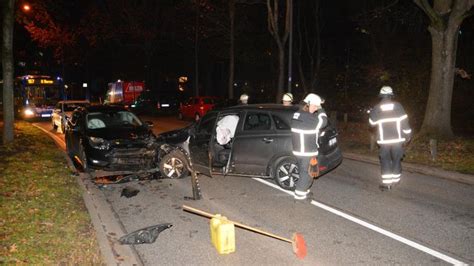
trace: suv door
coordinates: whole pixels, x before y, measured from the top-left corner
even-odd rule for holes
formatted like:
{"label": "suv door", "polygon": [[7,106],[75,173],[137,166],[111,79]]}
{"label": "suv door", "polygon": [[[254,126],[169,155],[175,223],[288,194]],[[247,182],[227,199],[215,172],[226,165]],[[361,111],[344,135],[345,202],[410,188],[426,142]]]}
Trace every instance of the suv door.
{"label": "suv door", "polygon": [[239,123],[239,127],[237,128],[232,146],[231,159],[233,169],[231,171],[238,174],[245,174],[266,176],[267,168],[269,160],[273,157],[275,149],[275,142],[274,137],[275,133],[274,128],[270,114],[266,111],[248,111],[245,115],[243,123]]}
{"label": "suv door", "polygon": [[217,113],[213,112],[204,116],[195,127],[194,132],[190,134],[189,145],[189,149],[193,165],[198,171],[204,174],[209,175],[210,168],[209,155],[209,145],[210,141],[216,121]]}

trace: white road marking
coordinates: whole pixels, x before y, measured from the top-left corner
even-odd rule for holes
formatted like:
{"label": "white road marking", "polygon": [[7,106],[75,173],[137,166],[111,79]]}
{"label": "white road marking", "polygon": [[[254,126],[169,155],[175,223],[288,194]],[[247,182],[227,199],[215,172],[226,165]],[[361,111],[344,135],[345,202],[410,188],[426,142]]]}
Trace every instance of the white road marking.
{"label": "white road marking", "polygon": [[[415,242],[393,233],[374,225],[348,214],[324,204],[315,200],[311,200],[311,204],[315,206],[330,212],[367,228],[384,235],[403,243],[438,258],[454,265],[469,265],[449,256]],[[251,178],[266,185],[279,190],[292,196],[295,194],[291,191],[285,190],[277,185],[262,179],[258,178]]]}

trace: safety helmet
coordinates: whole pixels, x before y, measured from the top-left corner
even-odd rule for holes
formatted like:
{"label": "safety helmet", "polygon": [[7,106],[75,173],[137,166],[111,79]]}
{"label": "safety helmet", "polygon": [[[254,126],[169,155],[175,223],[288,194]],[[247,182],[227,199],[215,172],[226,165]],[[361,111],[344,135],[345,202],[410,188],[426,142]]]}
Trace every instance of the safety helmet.
{"label": "safety helmet", "polygon": [[305,97],[304,102],[310,105],[322,106],[320,105],[323,103],[325,102],[321,99],[321,97],[313,93],[310,93]]}
{"label": "safety helmet", "polygon": [[380,91],[379,95],[382,96],[392,96],[394,95],[393,90],[390,86],[383,86]]}
{"label": "safety helmet", "polygon": [[293,97],[292,93],[288,93],[290,92],[286,93],[285,93],[282,98],[282,101],[287,102],[293,102]]}
{"label": "safety helmet", "polygon": [[244,93],[244,95],[243,93],[240,97],[240,101],[246,101],[250,98],[249,97],[248,95]]}

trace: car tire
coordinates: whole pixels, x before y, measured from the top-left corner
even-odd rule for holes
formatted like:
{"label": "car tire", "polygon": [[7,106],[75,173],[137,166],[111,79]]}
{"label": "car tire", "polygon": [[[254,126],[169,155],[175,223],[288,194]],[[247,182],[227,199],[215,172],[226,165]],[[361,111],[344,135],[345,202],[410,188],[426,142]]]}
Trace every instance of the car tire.
{"label": "car tire", "polygon": [[188,176],[189,172],[187,168],[187,160],[181,152],[177,151],[172,151],[161,158],[159,165],[159,169],[163,177],[172,179],[176,179],[183,178]]}
{"label": "car tire", "polygon": [[195,122],[196,121],[199,121],[200,117],[200,116],[197,112],[194,117]]}
{"label": "car tire", "polygon": [[80,162],[82,167],[81,172],[88,173],[90,172],[90,169],[87,162],[87,157],[85,151],[85,150],[82,144],[81,143],[79,150],[79,156]]}
{"label": "car tire", "polygon": [[183,116],[181,112],[178,113],[178,118],[179,120],[183,120]]}
{"label": "car tire", "polygon": [[295,190],[295,184],[299,177],[299,174],[297,160],[293,157],[287,156],[281,158],[274,164],[273,173],[273,177],[276,183],[282,188],[286,190]]}

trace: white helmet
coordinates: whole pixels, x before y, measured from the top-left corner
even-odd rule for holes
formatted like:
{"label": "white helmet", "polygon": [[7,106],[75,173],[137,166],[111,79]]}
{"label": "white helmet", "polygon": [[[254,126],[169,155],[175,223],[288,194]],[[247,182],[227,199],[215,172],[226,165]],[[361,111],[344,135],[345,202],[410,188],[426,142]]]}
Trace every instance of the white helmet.
{"label": "white helmet", "polygon": [[392,96],[394,95],[393,90],[390,86],[383,86],[381,89],[379,94],[382,96]]}
{"label": "white helmet", "polygon": [[285,93],[282,98],[282,101],[287,102],[293,102],[293,97],[292,93],[288,93],[290,92],[286,93]]}
{"label": "white helmet", "polygon": [[321,98],[321,97],[313,93],[310,93],[305,97],[304,102],[310,105],[315,105],[320,107],[323,102],[324,104],[324,102]]}
{"label": "white helmet", "polygon": [[249,97],[248,95],[244,93],[244,95],[243,93],[240,97],[240,101],[248,101]]}

